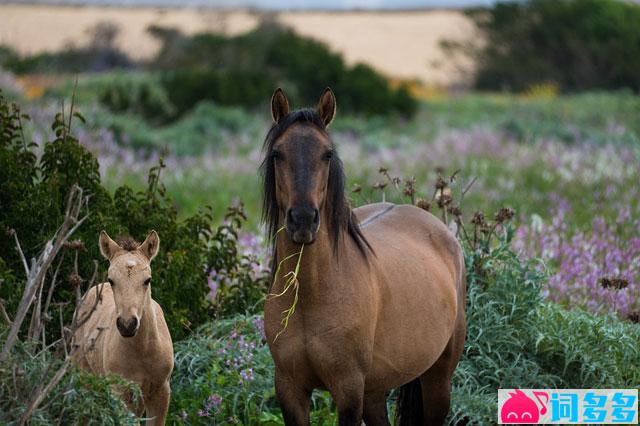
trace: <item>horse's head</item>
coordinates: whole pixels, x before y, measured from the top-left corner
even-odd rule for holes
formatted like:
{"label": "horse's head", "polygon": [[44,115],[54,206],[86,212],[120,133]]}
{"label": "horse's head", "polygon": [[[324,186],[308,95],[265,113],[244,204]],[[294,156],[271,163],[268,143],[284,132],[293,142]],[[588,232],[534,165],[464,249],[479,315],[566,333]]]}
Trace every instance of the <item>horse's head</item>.
{"label": "horse's head", "polygon": [[138,244],[131,239],[124,239],[118,244],[109,237],[106,232],[102,231],[99,238],[100,253],[111,263],[108,270],[108,281],[111,287],[115,304],[117,329],[123,337],[132,337],[137,333],[145,309],[149,304],[151,297],[150,293],[151,273],[150,262],[157,254],[159,246],[159,236],[154,230],[150,233],[142,244]]}
{"label": "horse's head", "polygon": [[[271,105],[274,124],[267,138],[267,151],[265,161],[265,187],[266,193],[271,195],[284,219],[283,223],[288,236],[294,243],[307,244],[314,242],[322,220],[328,219],[322,215],[329,194],[337,190],[336,185],[342,186],[342,171],[340,161],[335,154],[333,144],[326,130],[333,119],[336,107],[336,102],[333,92],[328,87],[322,95],[315,110],[298,110],[290,113],[287,99],[282,89],[277,89],[272,96]],[[338,194],[343,197],[341,187]]]}

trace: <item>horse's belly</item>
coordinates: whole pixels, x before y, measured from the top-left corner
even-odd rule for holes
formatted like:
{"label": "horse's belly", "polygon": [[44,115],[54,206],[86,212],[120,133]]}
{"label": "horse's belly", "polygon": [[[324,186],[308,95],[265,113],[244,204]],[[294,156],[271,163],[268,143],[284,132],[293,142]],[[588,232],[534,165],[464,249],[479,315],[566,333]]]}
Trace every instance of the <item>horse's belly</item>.
{"label": "horse's belly", "polygon": [[386,279],[380,281],[377,291],[380,302],[376,328],[371,370],[366,379],[367,387],[373,390],[386,390],[397,387],[419,376],[427,370],[437,361],[452,336],[455,326],[457,311],[456,277],[452,276],[449,269],[436,262],[426,262],[430,253],[423,251],[422,257],[413,261],[398,262],[395,271],[391,265],[387,267]]}

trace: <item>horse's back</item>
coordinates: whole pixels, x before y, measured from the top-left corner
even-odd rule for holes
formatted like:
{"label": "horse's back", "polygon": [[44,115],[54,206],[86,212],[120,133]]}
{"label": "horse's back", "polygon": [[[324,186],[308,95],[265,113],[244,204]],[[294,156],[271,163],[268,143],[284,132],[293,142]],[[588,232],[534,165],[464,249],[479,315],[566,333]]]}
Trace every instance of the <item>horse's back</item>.
{"label": "horse's back", "polygon": [[[405,247],[415,244],[421,247],[432,250],[446,261],[450,260],[456,262],[462,259],[462,250],[456,238],[442,221],[429,212],[411,205],[398,205],[390,203],[373,203],[354,209],[363,233],[373,246],[374,250],[380,249],[384,252],[386,247],[401,244]],[[411,257],[411,253],[405,253],[403,257]]]}

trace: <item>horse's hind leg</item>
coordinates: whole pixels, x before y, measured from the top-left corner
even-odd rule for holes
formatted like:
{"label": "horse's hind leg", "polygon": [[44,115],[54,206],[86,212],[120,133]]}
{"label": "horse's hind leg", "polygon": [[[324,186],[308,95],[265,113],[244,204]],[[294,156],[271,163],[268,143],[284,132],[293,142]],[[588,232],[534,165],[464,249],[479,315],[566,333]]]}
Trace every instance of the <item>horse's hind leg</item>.
{"label": "horse's hind leg", "polygon": [[430,367],[420,378],[422,393],[425,425],[443,425],[449,412],[451,392],[451,379],[463,350],[465,335],[464,314],[462,314],[461,322],[458,322],[458,326],[446,347],[443,353],[433,366]]}
{"label": "horse's hind leg", "polygon": [[310,401],[311,393],[298,385],[290,376],[279,373],[276,369],[275,378],[275,383],[276,395],[282,412],[285,425],[290,426],[305,426],[310,424]]}
{"label": "horse's hind leg", "polygon": [[387,409],[386,398],[387,396],[385,392],[380,394],[365,394],[364,398],[363,415],[363,419],[366,425],[367,426],[389,426],[390,424]]}

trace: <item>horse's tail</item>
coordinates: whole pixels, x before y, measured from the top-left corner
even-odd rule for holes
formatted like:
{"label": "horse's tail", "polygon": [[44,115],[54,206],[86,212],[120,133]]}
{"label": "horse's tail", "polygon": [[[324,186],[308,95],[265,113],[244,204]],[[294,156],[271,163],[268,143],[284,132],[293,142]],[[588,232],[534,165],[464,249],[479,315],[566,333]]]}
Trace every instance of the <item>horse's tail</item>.
{"label": "horse's tail", "polygon": [[395,426],[412,426],[425,424],[424,423],[423,399],[420,379],[418,378],[400,387],[398,393],[395,420]]}

